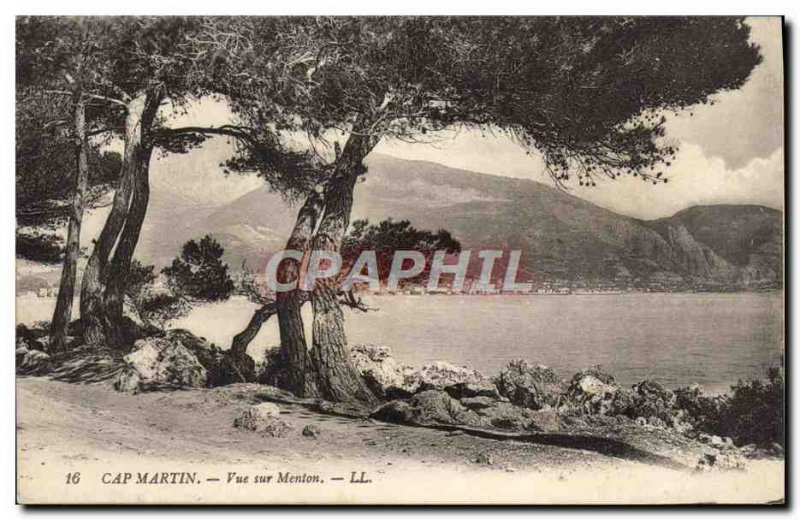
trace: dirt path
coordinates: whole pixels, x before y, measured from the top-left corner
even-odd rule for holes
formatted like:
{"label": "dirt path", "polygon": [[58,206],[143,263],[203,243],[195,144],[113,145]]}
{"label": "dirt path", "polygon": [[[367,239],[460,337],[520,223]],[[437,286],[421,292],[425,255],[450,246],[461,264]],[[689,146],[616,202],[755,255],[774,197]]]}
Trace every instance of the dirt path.
{"label": "dirt path", "polygon": [[[210,502],[415,502],[612,502],[616,501],[655,502],[681,496],[687,502],[776,500],[782,496],[782,462],[756,463],[744,474],[696,475],[605,456],[595,452],[510,441],[499,441],[426,429],[342,418],[317,413],[299,405],[281,404],[282,417],[292,429],[284,438],[274,438],[232,428],[237,409],[258,401],[259,385],[235,385],[218,389],[160,392],[135,395],[119,394],[104,384],[80,385],[30,377],[17,379],[17,408],[19,495],[26,502],[80,501],[109,502],[149,501]],[[148,485],[103,483],[118,475],[145,473],[196,474],[196,485]],[[307,424],[315,424],[321,428],[320,438],[307,438],[300,433]],[[66,485],[67,473],[81,472],[81,483]],[[283,474],[297,476],[297,482],[277,484]],[[271,483],[254,483],[256,475],[273,475]],[[236,483],[236,477],[248,476],[248,482]],[[370,483],[350,483],[354,476]]]}

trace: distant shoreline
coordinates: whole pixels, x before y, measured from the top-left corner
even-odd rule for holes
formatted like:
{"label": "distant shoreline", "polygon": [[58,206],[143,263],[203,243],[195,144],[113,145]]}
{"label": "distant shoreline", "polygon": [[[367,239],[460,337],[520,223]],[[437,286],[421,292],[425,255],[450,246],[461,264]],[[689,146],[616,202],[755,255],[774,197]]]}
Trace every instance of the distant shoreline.
{"label": "distant shoreline", "polygon": [[[675,295],[721,295],[730,294],[734,295],[747,294],[783,294],[786,289],[747,290],[723,291],[630,291],[608,292],[593,292],[587,291],[563,293],[483,293],[479,294],[459,293],[405,293],[393,294],[389,293],[355,292],[362,296],[389,297],[402,297],[406,296],[417,297],[502,297],[539,297],[570,296],[620,296],[666,294]],[[42,297],[35,295],[18,294],[14,297],[18,299],[44,301],[55,301],[57,296],[50,296]],[[230,299],[243,299],[246,297],[239,295],[234,295]]]}
{"label": "distant shoreline", "polygon": [[480,293],[473,294],[465,293],[403,293],[397,294],[385,293],[357,292],[356,294],[367,296],[392,297],[401,296],[438,296],[447,297],[460,296],[479,297],[483,296],[500,297],[537,297],[566,296],[616,296],[639,295],[667,294],[678,295],[696,295],[711,294],[715,295],[732,294],[774,294],[783,293],[786,289],[766,289],[762,290],[703,291],[642,291],[594,292],[586,291],[562,293]]}

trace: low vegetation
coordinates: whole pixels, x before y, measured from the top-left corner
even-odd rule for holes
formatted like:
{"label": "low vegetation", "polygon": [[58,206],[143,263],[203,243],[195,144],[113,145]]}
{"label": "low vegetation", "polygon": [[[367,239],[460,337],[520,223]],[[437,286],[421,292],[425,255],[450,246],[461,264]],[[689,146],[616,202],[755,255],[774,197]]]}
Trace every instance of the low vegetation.
{"label": "low vegetation", "polygon": [[212,236],[207,235],[199,240],[191,240],[184,244],[180,255],[174,259],[171,265],[163,270],[169,286],[175,293],[192,298],[210,301],[226,300],[236,288],[230,276],[227,264],[221,260],[225,250]]}
{"label": "low vegetation", "polygon": [[678,404],[685,409],[693,420],[696,429],[710,434],[732,438],[737,445],[754,444],[764,446],[775,444],[783,446],[784,442],[784,377],[781,369],[774,367],[769,369],[766,380],[739,381],[726,395],[712,397],[704,396],[697,387],[690,387],[677,390]]}
{"label": "low vegetation", "polygon": [[[469,425],[509,431],[578,431],[630,426],[667,431],[705,442],[767,449],[771,453],[782,452],[784,441],[784,380],[781,368],[770,368],[766,380],[739,381],[728,393],[717,396],[706,395],[697,384],[672,390],[654,381],[643,380],[625,389],[599,366],[578,372],[566,382],[551,368],[521,360],[513,361],[492,379],[468,368],[439,361],[416,369],[396,362],[387,347],[360,345],[353,348],[351,355],[365,382],[386,404],[376,413],[385,420],[401,417],[400,422],[414,422],[414,417],[444,417],[421,408],[434,401],[447,404],[444,409],[462,411],[445,422],[457,426],[462,417],[471,416]],[[268,350],[264,360],[256,363],[251,358],[242,359],[184,330],[138,330],[146,336],[134,344],[130,354],[114,361],[125,374],[137,371],[136,360],[147,347],[154,351],[146,364],[148,370],[163,365],[157,372],[170,376],[163,381],[146,381],[145,385],[116,385],[120,388],[138,387],[134,391],[191,386],[218,386],[238,382],[252,382],[287,388],[285,368],[278,349]],[[56,375],[61,365],[74,363],[76,356],[95,357],[99,354],[83,347],[75,349],[76,355],[63,359],[46,353],[48,323],[17,327],[17,371],[24,375]],[[189,370],[205,374],[198,380],[169,378]],[[172,353],[168,356],[157,353],[162,343]],[[133,379],[145,381],[149,375],[142,373]],[[426,399],[417,398],[426,392]]]}

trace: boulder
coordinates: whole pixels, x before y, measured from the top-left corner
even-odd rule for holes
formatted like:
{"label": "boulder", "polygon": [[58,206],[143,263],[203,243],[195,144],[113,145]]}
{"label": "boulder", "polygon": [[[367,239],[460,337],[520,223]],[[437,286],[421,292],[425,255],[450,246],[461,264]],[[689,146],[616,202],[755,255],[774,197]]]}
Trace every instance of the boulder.
{"label": "boulder", "polygon": [[500,394],[508,399],[514,404],[536,410],[548,406],[558,406],[567,389],[565,382],[551,369],[542,365],[535,365],[525,360],[514,360],[493,380]]}
{"label": "boulder", "polygon": [[496,401],[492,406],[479,409],[475,413],[487,421],[492,427],[503,430],[514,431],[538,431],[541,429],[534,423],[537,417],[536,412],[528,408],[518,406],[505,402]]}
{"label": "boulder", "polygon": [[213,387],[242,382],[252,382],[256,380],[255,361],[247,354],[237,356],[233,351],[226,351],[185,329],[171,329],[164,334],[167,341],[185,348],[195,356],[207,372],[207,386]]}
{"label": "boulder", "polygon": [[46,336],[38,336],[36,332],[22,324],[18,324],[16,330],[16,349],[25,348],[29,350],[34,350],[45,351],[44,343],[40,340],[47,339]]}
{"label": "boulder", "polygon": [[240,411],[234,420],[234,427],[258,432],[268,436],[277,437],[283,437],[290,429],[287,423],[280,418],[280,411],[276,404],[266,402],[252,406]]}
{"label": "boulder", "polygon": [[[689,413],[678,405],[681,401],[676,394],[659,383],[649,380],[644,380],[633,385],[630,390],[619,389],[615,396],[612,407],[615,413],[637,420],[641,419],[649,425],[659,427],[668,426],[681,433],[688,433],[694,429],[693,420]],[[684,398],[699,398],[699,394],[689,392],[684,394]]]}
{"label": "boulder", "polygon": [[359,371],[368,387],[381,399],[401,399],[408,398],[420,388],[421,381],[419,373],[409,366],[398,363],[392,355],[390,347],[367,344],[354,345],[350,351],[351,357],[356,367]]}
{"label": "boulder", "polygon": [[557,431],[561,429],[560,417],[556,409],[548,406],[539,410],[533,410],[506,402],[483,397],[464,398],[460,402],[469,409],[474,411],[479,416],[487,420],[492,427],[499,429],[513,431]]}
{"label": "boulder", "polygon": [[605,415],[614,412],[614,402],[617,394],[620,390],[613,377],[597,369],[589,369],[575,374],[570,382],[567,394],[572,408],[582,413],[589,414]]}
{"label": "boulder", "polygon": [[[207,384],[207,371],[195,355],[180,343],[174,343],[162,338],[151,337],[136,341],[131,352],[124,357],[125,367],[121,370],[115,383],[115,388],[122,389],[126,391],[138,391],[164,387],[201,387]],[[133,381],[137,383],[134,388]],[[136,371],[136,375],[131,374]]]}
{"label": "boulder", "polygon": [[47,373],[52,369],[51,357],[46,353],[39,350],[35,350],[24,347],[19,347],[15,352],[17,373],[29,375],[42,375]]}
{"label": "boulder", "polygon": [[438,361],[424,366],[419,372],[420,383],[419,387],[420,391],[431,390],[440,390],[444,391],[453,398],[458,399],[468,397],[484,396],[498,398],[499,396],[497,389],[491,380],[476,370],[465,367],[456,366],[446,362]]}
{"label": "boulder", "polygon": [[407,399],[417,393],[430,390],[444,391],[454,399],[481,396],[497,398],[499,395],[492,381],[479,372],[469,368],[456,366],[442,361],[433,362],[418,369],[400,363],[392,356],[390,347],[375,345],[364,344],[352,346],[350,353],[353,361],[369,388],[381,399]]}
{"label": "boulder", "polygon": [[675,394],[662,385],[654,381],[648,380],[644,380],[632,385],[629,402],[625,403],[625,410],[618,411],[630,417],[636,417],[640,416],[645,418],[656,417],[669,424],[673,423],[673,418],[677,411]]}
{"label": "boulder", "polygon": [[550,406],[540,411],[514,405],[508,402],[485,396],[464,397],[459,402],[442,390],[427,390],[416,394],[408,401],[396,400],[383,405],[371,414],[372,418],[394,423],[409,424],[438,424],[461,425],[483,428],[492,428],[509,431],[557,431],[561,429],[560,419],[557,411]]}
{"label": "boulder", "polygon": [[384,421],[405,424],[439,424],[462,425],[481,427],[489,426],[489,421],[481,417],[474,412],[466,408],[442,390],[427,390],[414,395],[410,402],[396,400],[383,405],[372,413],[370,417]]}

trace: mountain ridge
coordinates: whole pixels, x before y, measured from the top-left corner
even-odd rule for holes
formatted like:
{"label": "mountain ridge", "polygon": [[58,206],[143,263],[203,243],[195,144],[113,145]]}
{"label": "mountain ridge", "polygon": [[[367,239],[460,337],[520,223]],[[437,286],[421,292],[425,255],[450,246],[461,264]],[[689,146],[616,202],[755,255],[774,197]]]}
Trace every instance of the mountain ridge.
{"label": "mountain ridge", "polygon": [[[781,285],[783,266],[782,212],[758,205],[714,205],[692,206],[662,219],[644,220],[615,213],[559,189],[528,179],[511,178],[453,168],[426,161],[410,161],[383,155],[373,155],[366,160],[369,171],[357,185],[352,219],[366,218],[374,222],[385,218],[408,219],[415,226],[428,229],[448,228],[466,249],[522,249],[523,266],[535,279],[625,285],[635,284],[691,287],[705,285],[726,288],[748,288]],[[154,194],[137,257],[160,266],[169,262],[186,240],[211,233],[226,247],[226,260],[236,269],[244,259],[252,268],[265,263],[269,255],[283,248],[298,208],[288,206],[280,195],[262,186],[216,208],[176,207],[176,197]]]}

